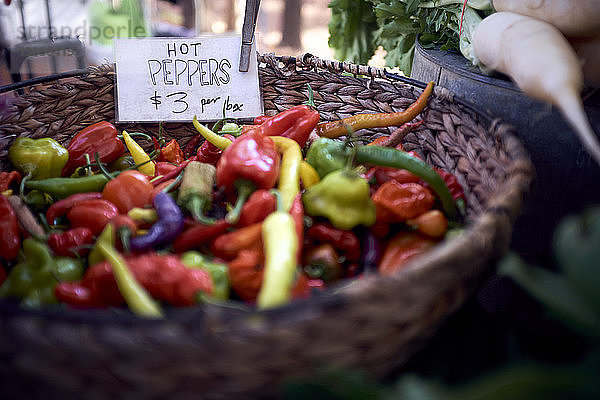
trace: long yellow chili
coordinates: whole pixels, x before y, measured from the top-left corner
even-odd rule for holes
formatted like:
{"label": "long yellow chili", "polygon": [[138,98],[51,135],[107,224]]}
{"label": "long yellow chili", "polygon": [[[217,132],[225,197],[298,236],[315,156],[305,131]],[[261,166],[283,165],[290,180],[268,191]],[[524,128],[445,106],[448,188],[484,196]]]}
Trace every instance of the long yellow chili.
{"label": "long yellow chili", "polygon": [[361,129],[397,126],[412,120],[426,107],[429,97],[433,91],[434,83],[431,80],[416,101],[403,111],[391,113],[380,113],[358,114],[339,120],[319,123],[316,128],[317,134],[322,137],[335,138],[348,134],[348,126],[355,132]]}
{"label": "long yellow chili", "polygon": [[100,251],[111,265],[115,279],[120,292],[131,310],[138,315],[151,318],[163,318],[163,313],[159,305],[137,281],[132,273],[129,269],[125,261],[121,256],[111,245],[103,242],[97,244]]}
{"label": "long yellow chili", "polygon": [[265,258],[263,281],[257,299],[257,306],[262,309],[276,307],[289,302],[297,267],[297,258],[298,240],[294,220],[290,213],[284,210],[282,197],[278,191],[274,191],[278,200],[278,209],[272,213],[262,222],[262,236]]}
{"label": "long yellow chili", "polygon": [[302,152],[297,142],[289,138],[277,136],[270,137],[273,141],[277,149],[282,155],[278,188],[282,197],[283,206],[285,211],[289,210],[295,198],[300,191],[300,171],[302,159]]}
{"label": "long yellow chili", "polygon": [[150,176],[155,176],[155,164],[151,160],[149,156],[139,144],[124,130],[122,133],[124,141],[133,159],[136,164],[143,164],[138,167],[138,170],[144,174]]}
{"label": "long yellow chili", "polygon": [[205,126],[199,123],[195,115],[193,118],[193,125],[198,132],[208,141],[215,146],[222,150],[226,148],[233,142],[229,139],[219,135],[211,130]]}

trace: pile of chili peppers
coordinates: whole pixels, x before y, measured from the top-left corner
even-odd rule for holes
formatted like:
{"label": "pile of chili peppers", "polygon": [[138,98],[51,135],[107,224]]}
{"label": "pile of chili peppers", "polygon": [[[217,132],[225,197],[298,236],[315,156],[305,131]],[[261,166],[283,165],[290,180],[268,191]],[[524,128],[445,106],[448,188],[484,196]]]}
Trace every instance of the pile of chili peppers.
{"label": "pile of chili peppers", "polygon": [[[449,225],[458,224],[464,205],[464,192],[453,174],[429,167],[417,154],[403,151],[397,137],[420,125],[411,121],[423,110],[434,85],[429,84],[417,101],[404,111],[384,114],[363,114],[332,122],[319,123],[319,114],[314,106],[300,105],[274,115],[257,117],[252,125],[219,122],[211,129],[193,120],[197,133],[182,149],[177,141],[135,133],[119,132],[110,122],[100,122],[85,128],[73,137],[66,148],[51,138],[14,140],[7,154],[15,170],[0,173],[0,284],[0,297],[29,306],[59,304],[65,307],[94,308],[127,306],[135,313],[149,317],[162,317],[165,306],[190,306],[202,301],[245,301],[264,309],[279,306],[298,298],[306,298],[343,279],[377,273],[390,275],[403,268],[409,260],[426,252],[447,236]],[[351,138],[348,128],[400,126],[395,134],[364,145]],[[138,140],[152,140],[155,150],[146,152]]]}

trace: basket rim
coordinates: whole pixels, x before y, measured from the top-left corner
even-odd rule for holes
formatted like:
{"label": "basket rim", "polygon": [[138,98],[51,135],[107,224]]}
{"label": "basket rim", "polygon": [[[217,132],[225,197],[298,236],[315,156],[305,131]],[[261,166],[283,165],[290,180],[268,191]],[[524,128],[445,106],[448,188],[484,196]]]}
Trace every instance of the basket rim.
{"label": "basket rim", "polygon": [[[121,312],[117,310],[97,310],[57,307],[46,307],[38,309],[26,308],[9,300],[0,300],[0,314],[6,316],[50,318],[54,321],[81,323],[121,325],[140,324],[158,325],[183,322],[199,322],[216,307],[224,313],[223,305],[201,304],[188,308],[174,308],[165,309],[165,319],[150,319],[138,316],[128,310]],[[355,285],[345,280],[338,285],[333,285],[327,290],[308,299],[296,300],[283,306],[272,309],[260,310],[251,305],[247,306],[241,305],[236,312],[227,313],[228,318],[240,320],[254,315],[259,315],[268,319],[290,316],[295,311],[301,312],[320,307],[334,307],[343,305],[354,293],[344,289]],[[328,70],[336,73],[347,72],[372,78],[378,77],[392,81],[399,81],[418,88],[424,88],[426,83],[391,72],[385,69],[348,63],[324,61],[308,53],[297,57],[288,56],[260,55],[259,60],[269,60],[289,65],[309,66]],[[507,210],[490,209],[486,207],[465,229],[461,239],[457,238],[438,244],[430,253],[430,258],[434,260],[439,259],[442,254],[450,252],[455,248],[458,240],[469,242],[480,236],[485,227],[484,219],[487,215],[510,214]],[[57,81],[63,79],[83,76],[106,71],[111,65],[106,64],[37,78],[0,87],[0,94],[24,88],[29,86]],[[499,120],[469,101],[443,88],[439,88],[437,95],[441,95],[442,99],[455,102],[471,111],[481,119],[482,124],[489,128]],[[406,268],[392,276],[373,275],[363,281],[366,285],[377,286],[378,282],[404,279],[406,271],[414,270],[420,261],[409,263]],[[509,220],[511,215],[505,215]]]}

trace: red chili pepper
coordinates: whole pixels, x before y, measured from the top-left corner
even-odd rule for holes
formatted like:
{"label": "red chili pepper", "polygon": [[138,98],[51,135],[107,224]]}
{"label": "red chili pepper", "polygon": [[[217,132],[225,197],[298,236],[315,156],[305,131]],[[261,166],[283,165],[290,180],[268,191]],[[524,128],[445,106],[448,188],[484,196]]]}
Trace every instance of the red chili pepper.
{"label": "red chili pepper", "polygon": [[170,162],[162,161],[158,161],[160,162],[155,162],[155,176],[163,176],[168,173],[178,168],[178,165],[176,165]]}
{"label": "red chili pepper", "polygon": [[254,118],[253,123],[255,125],[260,125],[265,122],[271,118],[271,116],[263,115],[262,115]]}
{"label": "red chili pepper", "polygon": [[110,164],[123,154],[125,148],[123,142],[117,137],[118,133],[114,125],[106,121],[102,121],[87,127],[77,133],[71,140],[67,149],[69,154],[69,158],[62,171],[62,176],[69,176],[74,172],[76,168],[88,164],[85,155],[87,154],[93,162],[95,159],[95,153],[99,154],[100,161],[104,163]]}
{"label": "red chili pepper", "polygon": [[331,244],[337,249],[344,252],[347,260],[353,261],[360,259],[360,241],[354,232],[347,230],[343,230],[336,228],[330,224],[324,222],[314,224],[307,230],[306,235],[310,238],[322,242]]}
{"label": "red chili pepper", "polygon": [[102,198],[106,199],[116,206],[121,213],[125,214],[134,207],[143,207],[151,203],[151,195],[154,187],[149,181],[147,176],[136,170],[129,170],[121,173],[115,178],[106,183],[102,192]]}
{"label": "red chili pepper", "polygon": [[94,235],[99,235],[107,224],[116,216],[119,214],[118,208],[112,203],[105,199],[93,199],[83,201],[71,208],[67,214],[67,218],[73,228],[80,227],[88,227]]}
{"label": "red chili pepper", "polygon": [[10,261],[17,257],[21,242],[19,231],[17,216],[7,197],[0,194],[0,258]]}
{"label": "red chili pepper", "polygon": [[228,193],[232,193],[237,189],[237,201],[235,206],[226,217],[227,221],[233,224],[237,223],[243,204],[254,189],[272,189],[279,177],[280,156],[272,140],[254,130],[238,137],[225,149],[216,166],[216,182],[219,187],[224,187]]}
{"label": "red chili pepper", "polygon": [[302,195],[298,194],[294,200],[289,211],[289,212],[293,219],[295,224],[296,234],[298,238],[297,258],[300,263],[302,257],[302,252],[304,240],[304,209],[302,199]]}
{"label": "red chili pepper", "polygon": [[47,209],[46,214],[46,220],[48,224],[53,225],[56,219],[64,215],[74,206],[84,201],[94,199],[101,199],[101,193],[97,192],[90,192],[88,193],[77,193],[69,196],[63,199],[59,200],[54,203]]}
{"label": "red chili pepper", "polygon": [[232,289],[242,300],[252,302],[256,300],[262,284],[264,270],[261,265],[264,264],[264,256],[262,248],[243,249],[238,253],[237,257],[228,263],[228,274]]}
{"label": "red chili pepper", "polygon": [[173,243],[173,250],[177,253],[181,253],[191,249],[199,247],[210,243],[214,239],[224,233],[230,226],[225,220],[220,220],[212,225],[206,225],[196,224],[186,230],[175,239]]}
{"label": "red chili pepper", "polygon": [[231,260],[237,257],[238,253],[242,250],[259,247],[262,248],[262,221],[261,221],[224,234],[216,238],[211,245],[211,250],[214,255],[225,260]]}
{"label": "red chili pepper", "polygon": [[55,254],[60,256],[73,257],[77,255],[82,257],[86,255],[89,250],[82,245],[94,244],[94,240],[92,232],[88,227],[77,227],[61,233],[51,233],[48,238],[48,245]]}
{"label": "red chili pepper", "polygon": [[280,136],[287,137],[294,140],[303,148],[306,143],[310,134],[317,125],[320,118],[319,112],[315,109],[307,105],[298,105],[277,114],[265,120],[256,130],[262,134],[268,136]]}
{"label": "red chili pepper", "polygon": [[377,219],[392,222],[404,221],[417,216],[432,208],[435,200],[431,192],[423,186],[416,183],[406,183],[402,184],[392,180],[382,184],[372,197],[377,209]]}
{"label": "red chili pepper", "polygon": [[253,192],[248,199],[248,201],[243,205],[240,217],[235,227],[241,227],[253,224],[254,223],[262,221],[271,213],[275,210],[277,205],[275,196],[268,190],[264,189],[260,189]]}
{"label": "red chili pepper", "polygon": [[198,145],[203,138],[203,136],[198,134],[197,134],[190,139],[184,147],[183,151],[186,158],[189,158],[191,155],[196,153],[196,148],[197,150]]}
{"label": "red chili pepper", "polygon": [[401,269],[406,265],[408,261],[417,256],[426,252],[435,245],[435,242],[414,232],[398,232],[387,244],[378,267],[379,272],[383,275],[390,275]]}
{"label": "red chili pepper", "polygon": [[21,179],[21,175],[18,171],[14,171],[8,172],[2,171],[4,172],[0,172],[0,193],[1,193],[9,189],[13,183],[18,184],[20,183]]}
{"label": "red chili pepper", "polygon": [[[149,292],[151,296],[175,306],[186,306],[196,304],[198,292],[212,293],[213,285],[210,275],[202,269],[190,269],[184,266],[177,256],[171,255],[163,256],[152,253],[142,255],[126,257],[125,261],[139,283]],[[89,267],[81,281],[59,283],[55,289],[55,295],[59,301],[76,306],[95,307],[118,306],[125,302],[118,289],[110,264],[106,262],[102,262]]]}
{"label": "red chili pepper", "polygon": [[186,160],[180,164],[175,168],[167,172],[161,176],[156,178],[152,180],[151,184],[155,187],[169,180],[176,178],[187,165],[190,162],[195,160],[191,158]]}
{"label": "red chili pepper", "polygon": [[[206,139],[198,149],[197,154],[197,160],[200,162],[207,163],[212,165],[216,165],[219,160],[221,156],[223,151],[211,143]],[[222,136],[233,141],[235,139],[234,135],[226,134]]]}

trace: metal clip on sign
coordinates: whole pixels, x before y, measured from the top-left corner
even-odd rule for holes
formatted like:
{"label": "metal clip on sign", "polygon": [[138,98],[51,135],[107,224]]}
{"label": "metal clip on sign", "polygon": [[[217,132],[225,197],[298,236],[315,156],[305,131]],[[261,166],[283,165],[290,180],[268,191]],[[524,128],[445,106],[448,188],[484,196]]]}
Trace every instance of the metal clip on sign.
{"label": "metal clip on sign", "polygon": [[260,4],[260,0],[247,0],[246,4],[244,21],[242,29],[242,38],[240,59],[239,72],[247,72],[249,68],[252,44],[253,44],[257,18]]}

